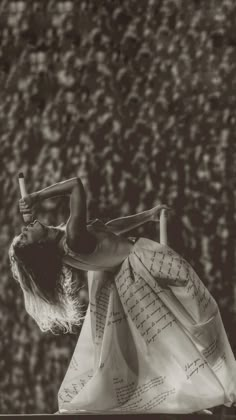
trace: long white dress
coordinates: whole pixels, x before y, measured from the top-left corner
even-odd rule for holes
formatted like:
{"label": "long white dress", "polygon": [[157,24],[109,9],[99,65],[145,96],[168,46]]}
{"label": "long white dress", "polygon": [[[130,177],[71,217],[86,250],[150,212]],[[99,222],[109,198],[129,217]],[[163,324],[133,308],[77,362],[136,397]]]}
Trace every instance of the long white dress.
{"label": "long white dress", "polygon": [[[88,271],[90,301],[83,327],[68,369],[58,394],[59,412],[101,411],[118,412],[189,413],[219,405],[231,406],[236,400],[236,368],[235,359],[228,341],[217,304],[193,269],[185,260],[169,247],[141,237],[134,245],[130,253],[115,273],[104,271]],[[78,256],[66,247],[65,263]]]}

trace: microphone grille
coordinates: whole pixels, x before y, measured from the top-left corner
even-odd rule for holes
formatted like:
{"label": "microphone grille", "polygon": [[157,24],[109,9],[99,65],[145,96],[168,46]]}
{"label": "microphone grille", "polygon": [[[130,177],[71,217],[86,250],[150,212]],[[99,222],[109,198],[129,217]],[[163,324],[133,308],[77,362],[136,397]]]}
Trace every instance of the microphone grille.
{"label": "microphone grille", "polygon": [[18,174],[18,178],[24,178],[24,176],[23,172],[21,172]]}

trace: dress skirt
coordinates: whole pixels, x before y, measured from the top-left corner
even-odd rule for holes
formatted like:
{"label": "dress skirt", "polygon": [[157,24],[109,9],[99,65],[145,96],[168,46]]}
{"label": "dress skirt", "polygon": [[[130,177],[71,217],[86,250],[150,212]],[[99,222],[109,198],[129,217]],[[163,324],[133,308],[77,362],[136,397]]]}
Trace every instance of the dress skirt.
{"label": "dress skirt", "polygon": [[59,412],[78,412],[82,410],[118,412],[189,413],[219,405],[232,406],[236,400],[236,365],[234,356],[230,347],[216,302],[188,262],[169,247],[141,237],[135,244],[131,252],[116,273],[93,271],[88,273],[90,301],[84,323],[68,369],[58,394]]}

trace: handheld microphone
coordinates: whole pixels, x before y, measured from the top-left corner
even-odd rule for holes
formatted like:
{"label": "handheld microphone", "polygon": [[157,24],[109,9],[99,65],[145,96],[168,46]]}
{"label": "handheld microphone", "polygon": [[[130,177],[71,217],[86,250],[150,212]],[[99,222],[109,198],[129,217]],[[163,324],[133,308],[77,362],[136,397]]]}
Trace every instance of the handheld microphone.
{"label": "handheld microphone", "polygon": [[[19,186],[20,188],[21,198],[24,198],[27,194],[25,184],[24,174],[21,171],[18,176]],[[33,217],[32,213],[31,212],[27,212],[23,214],[23,219],[25,223],[30,223],[32,221]]]}
{"label": "handheld microphone", "polygon": [[160,243],[163,245],[167,245],[167,223],[168,211],[164,209],[162,209],[160,215]]}

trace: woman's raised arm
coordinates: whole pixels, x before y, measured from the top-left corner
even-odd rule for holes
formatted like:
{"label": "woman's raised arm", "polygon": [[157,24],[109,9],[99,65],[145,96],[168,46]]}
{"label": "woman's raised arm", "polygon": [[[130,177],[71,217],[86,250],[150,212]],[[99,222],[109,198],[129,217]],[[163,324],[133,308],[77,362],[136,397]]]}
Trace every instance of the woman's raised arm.
{"label": "woman's raised arm", "polygon": [[79,181],[81,184],[80,178],[76,177],[61,182],[59,182],[40,190],[27,195],[19,200],[19,205],[21,213],[23,213],[33,207],[34,205],[43,200],[60,196],[70,195],[72,193],[73,189],[78,183]]}
{"label": "woman's raised arm", "polygon": [[45,188],[41,190],[35,192],[29,195],[34,199],[32,200],[34,200],[38,201],[59,196],[69,195],[71,194],[74,187],[77,186],[80,181],[80,178],[76,177],[61,182],[59,182]]}
{"label": "woman's raised arm", "polygon": [[95,238],[86,230],[87,214],[87,209],[86,194],[81,179],[77,177],[65,181],[57,183],[28,195],[19,201],[20,205],[20,211],[23,213],[35,204],[36,204],[42,200],[66,195],[70,195],[70,214],[66,228],[66,237],[68,246],[76,252],[82,252],[87,253],[92,252],[96,244]]}

